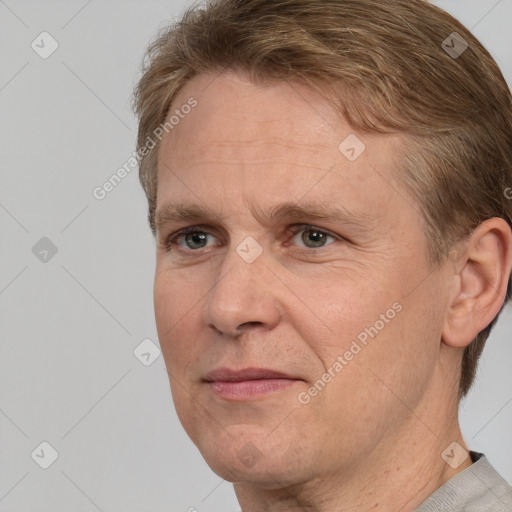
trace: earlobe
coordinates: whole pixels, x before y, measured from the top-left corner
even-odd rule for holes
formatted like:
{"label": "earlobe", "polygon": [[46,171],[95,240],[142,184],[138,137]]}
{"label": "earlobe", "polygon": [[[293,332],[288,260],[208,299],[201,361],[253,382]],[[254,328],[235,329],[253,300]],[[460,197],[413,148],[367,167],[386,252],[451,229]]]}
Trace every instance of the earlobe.
{"label": "earlobe", "polygon": [[498,218],[492,218],[481,223],[464,242],[465,252],[454,264],[452,278],[456,284],[448,303],[442,335],[442,341],[449,346],[457,348],[464,348],[492,321],[499,312],[504,302],[512,266],[512,232],[510,227],[504,219]]}

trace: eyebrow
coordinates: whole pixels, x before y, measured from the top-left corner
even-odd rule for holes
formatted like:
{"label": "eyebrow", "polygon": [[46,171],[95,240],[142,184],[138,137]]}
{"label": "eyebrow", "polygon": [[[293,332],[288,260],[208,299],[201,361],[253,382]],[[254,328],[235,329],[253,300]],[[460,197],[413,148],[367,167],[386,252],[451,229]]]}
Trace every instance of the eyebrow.
{"label": "eyebrow", "polygon": [[[368,228],[372,218],[368,214],[361,212],[354,214],[342,206],[325,205],[320,203],[308,203],[284,202],[268,209],[264,209],[252,207],[251,210],[257,220],[265,225],[273,222],[286,220],[293,221],[308,219],[313,221],[340,222],[351,224],[360,228]],[[157,231],[165,224],[183,222],[201,222],[210,221],[222,223],[222,216],[199,204],[177,204],[167,203],[158,209],[155,218]]]}

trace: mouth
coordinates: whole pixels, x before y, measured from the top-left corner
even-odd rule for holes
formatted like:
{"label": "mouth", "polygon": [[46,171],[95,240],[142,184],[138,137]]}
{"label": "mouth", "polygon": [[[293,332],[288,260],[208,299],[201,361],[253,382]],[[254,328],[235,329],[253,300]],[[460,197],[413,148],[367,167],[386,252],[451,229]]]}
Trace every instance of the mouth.
{"label": "mouth", "polygon": [[284,390],[303,380],[278,371],[268,369],[251,367],[240,370],[234,370],[226,368],[221,368],[208,373],[202,380],[214,394],[226,400],[235,401],[243,401],[258,398]]}

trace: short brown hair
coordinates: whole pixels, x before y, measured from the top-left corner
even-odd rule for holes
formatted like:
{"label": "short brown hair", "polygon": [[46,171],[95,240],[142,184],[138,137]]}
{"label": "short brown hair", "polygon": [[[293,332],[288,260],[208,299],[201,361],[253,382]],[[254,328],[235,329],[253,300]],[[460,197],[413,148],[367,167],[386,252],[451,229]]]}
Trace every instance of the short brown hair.
{"label": "short brown hair", "polygon": [[[430,261],[433,269],[444,260],[455,242],[466,237],[485,219],[502,217],[512,227],[512,201],[504,195],[512,184],[512,96],[500,69],[483,45],[455,18],[424,0],[215,0],[188,8],[181,20],[163,29],[149,47],[142,68],[142,76],[135,89],[134,109],[139,119],[137,146],[138,152],[152,139],[156,129],[164,123],[176,94],[196,75],[228,70],[248,74],[254,83],[269,84],[280,81],[300,81],[332,91],[336,107],[353,128],[366,132],[407,134],[407,143],[400,152],[396,177],[415,197],[423,216]],[[473,382],[479,357],[489,334],[511,293],[511,283],[509,279],[505,301],[497,316],[465,349],[461,365],[460,396],[464,397]],[[155,233],[158,143],[155,148],[140,157],[140,180],[148,198],[150,226]],[[450,48],[459,48],[458,53],[449,52]]]}

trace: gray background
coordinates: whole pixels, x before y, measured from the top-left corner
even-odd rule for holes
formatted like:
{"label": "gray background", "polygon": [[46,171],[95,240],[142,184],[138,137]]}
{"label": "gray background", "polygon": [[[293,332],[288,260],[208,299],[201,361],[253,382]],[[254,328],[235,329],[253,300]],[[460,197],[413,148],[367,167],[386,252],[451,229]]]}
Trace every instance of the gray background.
{"label": "gray background", "polygon": [[[194,506],[199,512],[239,510],[230,484],[211,472],[181,428],[173,407],[162,356],[145,367],[132,351],[148,337],[158,346],[153,316],[152,285],[154,266],[154,244],[146,222],[146,203],[134,170],[100,202],[91,193],[129,159],[135,147],[136,123],[129,104],[143,52],[159,26],[180,13],[186,1],[48,1],[0,0],[0,252],[0,461],[0,511],[55,511],[185,511]],[[512,483],[512,380],[511,309],[508,305],[486,347],[477,383],[460,410],[463,433],[471,448],[485,452],[504,477]],[[512,0],[447,0],[437,2],[473,30],[496,58],[508,80],[512,84]],[[51,56],[44,60],[30,46],[43,30],[49,32],[60,46]],[[39,467],[52,454],[39,444],[45,440],[59,453],[56,461],[46,470]],[[33,253],[32,248],[44,236],[58,248],[54,256],[43,241]]]}

